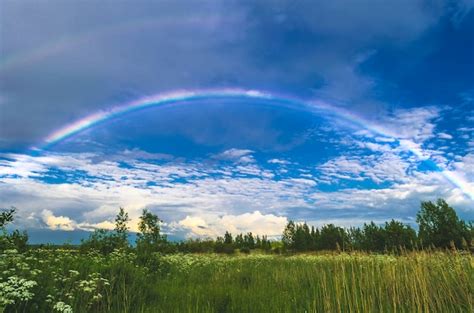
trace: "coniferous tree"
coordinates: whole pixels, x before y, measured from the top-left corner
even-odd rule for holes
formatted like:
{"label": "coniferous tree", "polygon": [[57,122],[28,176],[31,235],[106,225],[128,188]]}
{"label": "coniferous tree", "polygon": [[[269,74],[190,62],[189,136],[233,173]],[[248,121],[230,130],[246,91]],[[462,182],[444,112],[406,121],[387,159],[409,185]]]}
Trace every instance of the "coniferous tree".
{"label": "coniferous tree", "polygon": [[349,242],[349,246],[350,250],[363,250],[364,239],[364,235],[361,229],[357,227],[350,227],[347,231],[348,240]]}
{"label": "coniferous tree", "polygon": [[226,232],[224,236],[224,243],[227,244],[231,245],[233,242],[232,234],[227,231]]}
{"label": "coniferous tree", "polygon": [[239,249],[240,249],[244,247],[244,239],[242,234],[237,234],[239,235],[236,235],[235,239],[234,243],[235,241],[235,247]]}
{"label": "coniferous tree", "polygon": [[270,239],[269,241],[266,235],[264,235],[263,237],[262,235],[261,244],[261,249],[262,249],[266,251],[272,250],[271,249],[271,244]]}
{"label": "coniferous tree", "polygon": [[304,224],[297,224],[294,236],[294,249],[297,251],[307,251],[310,249],[311,245],[311,236],[309,228],[307,224],[303,223]]}
{"label": "coniferous tree", "polygon": [[295,227],[295,223],[291,220],[290,220],[285,227],[282,237],[282,242],[285,248],[288,249],[293,249],[294,247],[295,231],[296,231]]}
{"label": "coniferous tree", "polygon": [[325,250],[335,250],[340,249],[344,250],[347,245],[347,237],[345,231],[342,227],[336,226],[333,224],[327,224],[322,227],[320,231],[320,249]]}
{"label": "coniferous tree", "polygon": [[311,233],[311,250],[315,251],[320,249],[320,231],[319,229],[312,226]]}
{"label": "coniferous tree", "polygon": [[254,249],[255,247],[255,240],[254,240],[252,232],[248,232],[244,237],[244,247],[246,247],[248,249]]}

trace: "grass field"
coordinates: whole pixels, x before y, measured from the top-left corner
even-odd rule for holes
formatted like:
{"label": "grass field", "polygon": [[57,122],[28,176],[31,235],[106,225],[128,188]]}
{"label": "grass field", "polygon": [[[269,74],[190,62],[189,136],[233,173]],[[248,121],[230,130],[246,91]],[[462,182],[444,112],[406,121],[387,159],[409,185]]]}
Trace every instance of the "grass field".
{"label": "grass field", "polygon": [[399,256],[355,254],[328,254],[284,256],[259,254],[226,256],[210,254],[198,255],[189,254],[155,255],[143,266],[133,253],[115,252],[106,257],[93,254],[84,255],[72,250],[45,250],[35,249],[26,254],[19,254],[14,251],[8,251],[0,256],[0,304],[5,312],[474,312],[474,259],[470,254],[454,253],[420,252]]}

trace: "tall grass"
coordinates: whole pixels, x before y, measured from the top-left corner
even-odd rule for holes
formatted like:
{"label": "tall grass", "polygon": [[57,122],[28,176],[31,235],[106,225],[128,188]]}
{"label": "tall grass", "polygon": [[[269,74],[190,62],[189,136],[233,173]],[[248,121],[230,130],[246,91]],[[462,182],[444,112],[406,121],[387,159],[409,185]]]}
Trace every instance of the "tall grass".
{"label": "tall grass", "polygon": [[[199,255],[155,255],[145,266],[139,265],[139,261],[133,253],[118,252],[106,257],[95,255],[83,255],[70,251],[52,251],[36,250],[27,255],[4,254],[0,260],[0,274],[1,282],[14,275],[38,282],[30,291],[34,294],[29,300],[18,300],[6,306],[5,312],[51,312],[58,302],[70,305],[75,312],[409,312],[474,312],[474,259],[470,254],[430,252],[409,253],[401,256],[354,254],[331,254],[280,256],[270,255],[226,256],[209,254]],[[30,273],[36,270],[42,271],[34,275]]]}

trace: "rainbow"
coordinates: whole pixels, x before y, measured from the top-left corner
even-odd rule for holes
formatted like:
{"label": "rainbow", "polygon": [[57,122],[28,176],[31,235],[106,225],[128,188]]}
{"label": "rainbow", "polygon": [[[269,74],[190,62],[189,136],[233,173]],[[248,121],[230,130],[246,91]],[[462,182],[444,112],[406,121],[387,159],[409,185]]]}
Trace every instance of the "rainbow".
{"label": "rainbow", "polygon": [[[400,138],[390,130],[382,126],[367,120],[342,108],[330,105],[322,101],[306,101],[298,98],[283,96],[263,91],[231,88],[221,89],[191,90],[181,90],[144,97],[128,103],[113,107],[108,110],[96,112],[72,123],[56,131],[45,138],[43,144],[38,148],[32,150],[41,151],[47,149],[64,140],[78,134],[87,129],[107,121],[129,113],[150,107],[189,102],[220,99],[225,100],[253,100],[272,104],[276,106],[284,106],[316,113],[322,113],[327,116],[343,120],[377,135],[393,139],[405,150],[412,153],[421,160],[426,160],[430,157],[418,144],[406,139]],[[460,175],[450,171],[444,170],[430,160],[434,170],[440,172],[444,177],[472,200],[474,200],[474,188]]]}

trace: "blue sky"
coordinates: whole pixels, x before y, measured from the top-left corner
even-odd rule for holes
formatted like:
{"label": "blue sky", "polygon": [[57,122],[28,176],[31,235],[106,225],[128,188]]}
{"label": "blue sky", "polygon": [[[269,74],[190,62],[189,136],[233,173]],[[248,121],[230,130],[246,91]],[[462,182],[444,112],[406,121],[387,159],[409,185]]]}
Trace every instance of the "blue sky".
{"label": "blue sky", "polygon": [[[371,220],[379,222],[394,218],[413,225],[420,201],[445,197],[464,219],[474,219],[474,1],[362,1],[317,3],[313,1],[163,1],[159,2],[137,1],[46,1],[2,2],[0,17],[0,207],[18,207],[17,225],[52,241],[77,238],[96,228],[109,228],[120,205],[132,216],[132,230],[143,207],[149,209],[164,219],[166,232],[175,238],[221,235],[225,230],[278,235],[289,218],[318,226],[329,222],[349,227]],[[304,102],[306,106],[282,106],[281,102],[255,97],[212,97],[155,106],[115,116],[47,147],[45,140],[65,127],[90,116],[145,97],[178,91],[222,90],[231,88],[259,91]],[[312,110],[322,103],[325,110]]]}

